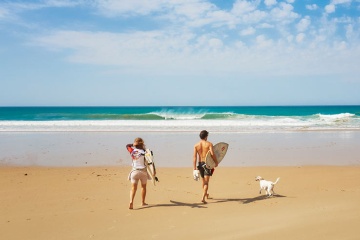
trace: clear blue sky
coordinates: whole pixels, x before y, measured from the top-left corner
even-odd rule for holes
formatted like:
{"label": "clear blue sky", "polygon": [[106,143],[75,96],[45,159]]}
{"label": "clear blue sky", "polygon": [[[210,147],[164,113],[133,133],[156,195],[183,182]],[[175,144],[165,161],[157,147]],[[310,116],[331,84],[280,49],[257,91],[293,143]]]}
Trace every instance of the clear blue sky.
{"label": "clear blue sky", "polygon": [[335,104],[360,104],[360,0],[354,0],[255,0],[251,1],[237,0],[52,0],[35,1],[0,0],[0,106],[66,106],[70,105],[83,106],[105,105],[114,106],[145,105],[312,105]]}

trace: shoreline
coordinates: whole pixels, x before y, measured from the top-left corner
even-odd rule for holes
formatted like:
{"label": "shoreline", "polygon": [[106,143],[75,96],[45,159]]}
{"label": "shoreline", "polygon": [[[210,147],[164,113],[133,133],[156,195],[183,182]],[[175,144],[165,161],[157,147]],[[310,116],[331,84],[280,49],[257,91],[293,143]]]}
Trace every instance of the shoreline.
{"label": "shoreline", "polygon": [[[274,130],[275,129],[267,130],[258,130],[238,131],[228,130],[230,131],[218,130],[220,131],[212,130],[212,133],[227,134],[225,133],[232,134],[252,134],[287,133],[291,133],[314,132],[360,132],[360,128],[349,129],[351,128],[346,128],[342,129],[306,129]],[[0,130],[0,133],[73,133],[130,133],[126,130],[39,130],[41,131],[35,130]],[[172,130],[135,130],[130,132],[143,133],[193,133],[197,134],[199,132],[195,130],[176,130],[170,129]]]}
{"label": "shoreline", "polygon": [[[125,130],[113,129],[92,129],[85,129],[77,130],[72,128],[68,129],[50,130],[51,129],[41,130],[23,130],[25,129],[17,130],[12,130],[0,129],[0,133],[72,133],[70,132],[77,133],[129,133],[133,132],[140,133],[172,133],[176,134],[183,133],[198,133],[202,128],[195,129],[184,129],[179,130],[170,128],[165,130],[153,129],[155,130],[143,128],[132,129],[131,131],[124,129]],[[203,129],[209,129],[212,133],[227,134],[255,134],[278,133],[290,133],[313,132],[360,132],[360,127],[346,128],[314,128],[310,127],[288,128],[289,129],[283,128],[255,128],[251,129],[251,128],[239,130],[232,129],[226,130],[213,128],[208,126]]]}
{"label": "shoreline", "polygon": [[[0,167],[8,165],[21,166],[130,166],[130,161],[125,146],[137,137],[142,137],[145,141],[147,147],[153,150],[157,167],[186,167],[192,164],[193,145],[199,140],[198,133],[190,132],[135,132],[15,132],[8,133],[0,132]],[[220,166],[227,167],[268,166],[290,166],[329,165],[344,166],[360,165],[360,131],[307,131],[302,132],[246,133],[226,133],[210,132],[209,139],[212,143],[223,142],[229,143],[228,153]]]}

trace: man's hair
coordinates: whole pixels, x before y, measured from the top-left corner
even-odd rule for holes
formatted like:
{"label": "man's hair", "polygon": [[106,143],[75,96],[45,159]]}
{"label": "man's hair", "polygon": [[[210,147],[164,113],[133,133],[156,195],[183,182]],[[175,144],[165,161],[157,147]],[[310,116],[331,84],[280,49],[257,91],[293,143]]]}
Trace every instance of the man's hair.
{"label": "man's hair", "polygon": [[208,131],[204,130],[200,132],[200,138],[202,139],[206,139],[204,138],[208,137],[208,133],[209,135]]}

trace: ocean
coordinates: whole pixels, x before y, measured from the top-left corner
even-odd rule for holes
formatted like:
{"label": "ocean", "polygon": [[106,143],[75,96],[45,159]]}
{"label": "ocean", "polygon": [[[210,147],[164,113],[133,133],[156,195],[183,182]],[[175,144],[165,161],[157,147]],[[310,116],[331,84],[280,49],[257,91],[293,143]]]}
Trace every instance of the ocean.
{"label": "ocean", "polygon": [[154,106],[152,107],[0,107],[0,131],[4,132],[19,131],[45,132],[62,131],[110,131],[129,132],[150,131],[178,132],[182,131],[195,132],[204,129],[214,132],[267,132],[290,131],[343,130],[360,130],[360,106],[172,106]]}

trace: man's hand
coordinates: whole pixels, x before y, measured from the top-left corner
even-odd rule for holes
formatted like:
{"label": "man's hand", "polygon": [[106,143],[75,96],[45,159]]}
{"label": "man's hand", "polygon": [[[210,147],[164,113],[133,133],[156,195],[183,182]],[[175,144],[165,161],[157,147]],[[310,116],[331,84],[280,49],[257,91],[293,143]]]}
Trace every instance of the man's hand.
{"label": "man's hand", "polygon": [[200,175],[199,170],[193,170],[193,177],[195,181],[198,181],[200,177]]}

